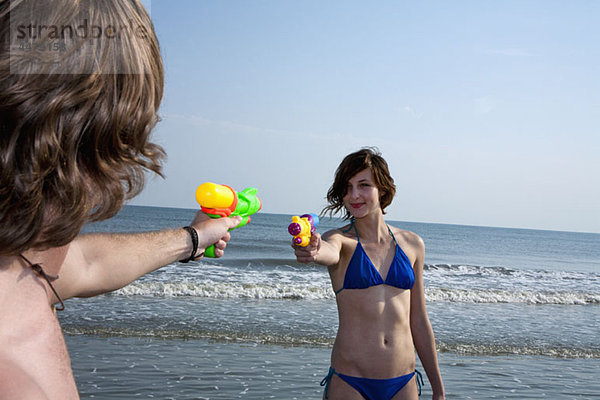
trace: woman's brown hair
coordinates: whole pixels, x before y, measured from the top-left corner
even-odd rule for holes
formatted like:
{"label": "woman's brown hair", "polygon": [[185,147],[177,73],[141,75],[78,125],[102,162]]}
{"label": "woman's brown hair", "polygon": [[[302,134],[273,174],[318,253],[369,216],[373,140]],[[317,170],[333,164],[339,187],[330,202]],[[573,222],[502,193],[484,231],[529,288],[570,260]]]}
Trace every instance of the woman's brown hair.
{"label": "woman's brown hair", "polygon": [[138,0],[0,0],[0,255],[14,255],[33,247],[42,249],[67,244],[75,237],[86,222],[106,219],[116,214],[126,200],[138,194],[144,186],[145,170],[161,175],[161,165],[165,155],[161,147],[150,142],[150,134],[158,119],[157,112],[163,94],[164,72],[157,39],[149,16]]}
{"label": "woman's brown hair", "polygon": [[379,190],[380,196],[380,205],[383,213],[385,214],[385,208],[390,205],[395,195],[396,190],[393,178],[391,177],[387,163],[376,148],[371,147],[367,147],[346,156],[336,170],[334,181],[327,194],[327,198],[329,205],[324,208],[321,214],[329,213],[332,217],[344,208],[344,219],[348,219],[352,216],[344,207],[344,203],[343,199],[347,192],[349,180],[360,171],[367,169],[371,170],[375,184]]}

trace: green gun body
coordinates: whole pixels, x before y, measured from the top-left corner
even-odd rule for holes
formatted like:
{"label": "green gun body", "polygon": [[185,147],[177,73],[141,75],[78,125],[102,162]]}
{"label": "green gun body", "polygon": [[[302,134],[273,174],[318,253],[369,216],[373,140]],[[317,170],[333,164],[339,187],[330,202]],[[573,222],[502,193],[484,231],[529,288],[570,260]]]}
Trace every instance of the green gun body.
{"label": "green gun body", "polygon": [[[260,210],[262,206],[261,200],[257,195],[257,188],[247,188],[240,192],[236,192],[232,189],[225,185],[203,184],[198,189],[196,193],[196,197],[201,206],[203,212],[204,212],[212,218],[218,218],[236,216],[242,216],[241,222],[231,230],[247,225],[251,220],[250,216],[254,214]],[[215,246],[211,245],[205,249],[204,257],[215,258]],[[205,198],[212,200],[213,208],[207,207],[201,203]],[[223,186],[233,192],[223,195]],[[215,195],[221,196],[217,199],[214,199],[216,190],[222,192]],[[206,203],[212,202],[207,200]],[[215,203],[218,206],[214,207]]]}

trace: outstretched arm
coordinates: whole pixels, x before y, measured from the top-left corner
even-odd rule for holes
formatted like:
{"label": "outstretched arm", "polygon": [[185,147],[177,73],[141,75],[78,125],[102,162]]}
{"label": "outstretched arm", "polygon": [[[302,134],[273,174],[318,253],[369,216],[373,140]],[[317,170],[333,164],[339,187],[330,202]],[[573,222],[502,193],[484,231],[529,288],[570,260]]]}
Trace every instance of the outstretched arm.
{"label": "outstretched arm", "polygon": [[321,234],[315,233],[312,235],[308,246],[303,247],[292,245],[298,262],[305,263],[315,262],[315,263],[326,266],[332,266],[338,263],[340,258],[341,246],[342,246],[339,233],[335,230],[326,232],[321,239]]}
{"label": "outstretched arm", "polygon": [[432,387],[433,393],[432,399],[437,400],[441,400],[445,398],[444,386],[438,364],[434,333],[426,311],[423,278],[424,257],[425,253],[424,244],[421,238],[416,235],[410,243],[416,248],[417,257],[414,266],[415,282],[411,292],[411,309],[410,313],[411,329],[414,344],[419,357]]}
{"label": "outstretched arm", "polygon": [[[192,250],[192,242],[190,234],[184,229],[178,228],[159,231],[139,233],[104,233],[80,235],[71,243],[55,287],[63,299],[74,297],[88,297],[116,290],[132,282],[142,276],[161,267],[179,260],[188,258]],[[221,257],[229,237],[228,230],[236,226],[240,221],[240,217],[212,219],[199,211],[191,224],[198,233],[198,255],[208,246],[214,243],[216,248],[215,255]]]}

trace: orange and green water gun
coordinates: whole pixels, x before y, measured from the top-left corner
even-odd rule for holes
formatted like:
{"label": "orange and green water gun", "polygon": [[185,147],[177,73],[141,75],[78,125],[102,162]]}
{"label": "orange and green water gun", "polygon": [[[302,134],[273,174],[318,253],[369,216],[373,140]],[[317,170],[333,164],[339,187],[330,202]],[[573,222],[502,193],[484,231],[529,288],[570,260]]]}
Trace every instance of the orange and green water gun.
{"label": "orange and green water gun", "polygon": [[[196,200],[200,204],[202,211],[212,218],[218,218],[236,216],[242,216],[241,222],[231,230],[247,225],[251,220],[250,215],[254,214],[260,210],[262,206],[261,200],[257,195],[257,189],[251,187],[247,188],[240,192],[235,192],[230,186],[206,182],[198,187],[195,194]],[[211,258],[215,258],[215,246],[211,245],[205,249],[204,255]]]}

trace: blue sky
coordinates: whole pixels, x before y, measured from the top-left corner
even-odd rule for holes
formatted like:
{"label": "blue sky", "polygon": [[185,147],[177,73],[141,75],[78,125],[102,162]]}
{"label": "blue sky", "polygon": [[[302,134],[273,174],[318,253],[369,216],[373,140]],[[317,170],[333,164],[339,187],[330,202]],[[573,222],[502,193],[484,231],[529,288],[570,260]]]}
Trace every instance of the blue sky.
{"label": "blue sky", "polygon": [[194,188],[206,181],[228,184],[238,190],[251,186],[258,188],[265,212],[292,214],[321,211],[337,165],[345,155],[364,146],[377,146],[388,161],[399,191],[388,211],[389,220],[600,232],[600,45],[600,1],[434,1],[192,0],[152,0],[150,4],[166,67],[166,90],[154,139],[167,149],[166,179],[151,179],[143,193],[130,204],[195,208]]}

